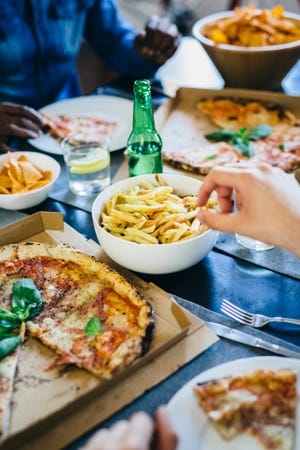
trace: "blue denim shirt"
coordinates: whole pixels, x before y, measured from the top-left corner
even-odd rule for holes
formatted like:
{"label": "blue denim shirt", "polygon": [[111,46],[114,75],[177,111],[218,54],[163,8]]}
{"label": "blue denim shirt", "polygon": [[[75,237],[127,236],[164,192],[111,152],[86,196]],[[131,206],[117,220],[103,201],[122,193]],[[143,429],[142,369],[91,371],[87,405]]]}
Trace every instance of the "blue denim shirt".
{"label": "blue denim shirt", "polygon": [[0,0],[0,101],[10,101],[27,105],[37,108],[62,99],[81,95],[79,80],[76,68],[76,61],[82,40],[84,37],[98,55],[106,61],[111,68],[123,74],[139,77],[152,77],[157,67],[142,59],[135,50],[133,44],[137,31],[119,14],[115,0]]}

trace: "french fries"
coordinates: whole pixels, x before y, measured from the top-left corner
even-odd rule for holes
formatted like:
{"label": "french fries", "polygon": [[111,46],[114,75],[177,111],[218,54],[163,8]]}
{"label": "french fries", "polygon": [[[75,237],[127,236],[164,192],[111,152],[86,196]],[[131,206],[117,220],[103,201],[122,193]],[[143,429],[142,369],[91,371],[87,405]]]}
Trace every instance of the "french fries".
{"label": "french fries", "polygon": [[250,4],[245,7],[236,7],[233,12],[232,16],[218,20],[211,24],[206,25],[201,31],[204,36],[218,44],[225,44],[250,47],[257,46],[265,46],[281,44],[292,42],[300,39],[300,29],[295,22],[290,19],[284,17],[284,9],[282,5],[276,6],[270,10],[264,9],[260,11],[255,10],[255,4]]}
{"label": "french fries", "polygon": [[[200,209],[197,205],[197,197],[194,195],[189,195],[182,197],[174,193],[173,188],[167,185],[160,176],[156,175],[156,183],[143,182],[131,187],[128,191],[114,193],[110,200],[108,200],[102,213],[99,219],[100,226],[110,233],[117,237],[137,243],[148,244],[167,244],[186,240],[203,233],[208,230],[207,225],[203,224],[198,220],[197,215]],[[210,199],[205,207],[214,208],[217,204],[216,200]]]}

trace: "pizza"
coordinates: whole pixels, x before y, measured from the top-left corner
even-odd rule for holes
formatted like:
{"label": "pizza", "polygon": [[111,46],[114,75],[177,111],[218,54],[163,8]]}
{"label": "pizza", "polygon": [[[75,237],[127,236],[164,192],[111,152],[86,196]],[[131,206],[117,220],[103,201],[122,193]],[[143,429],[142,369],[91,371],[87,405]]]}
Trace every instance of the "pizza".
{"label": "pizza", "polygon": [[[111,379],[148,351],[154,326],[154,315],[150,303],[138,293],[136,289],[117,272],[104,263],[65,244],[24,243],[7,245],[0,248],[0,310],[11,310],[14,287],[18,280],[32,279],[43,301],[42,308],[25,322],[25,337],[33,337],[55,352],[55,357],[47,369],[60,365],[71,364],[86,370],[103,381]],[[0,385],[0,411],[3,404],[6,410],[11,396],[12,384],[18,351],[17,350],[0,361],[0,373],[2,377],[2,388]]]}
{"label": "pizza", "polygon": [[269,126],[292,125],[297,121],[293,113],[283,108],[281,105],[270,102],[263,102],[256,100],[221,98],[212,98],[201,100],[196,103],[196,108],[208,116],[214,124],[221,128],[237,130],[244,126],[250,129],[259,124],[264,123],[271,125]]}
{"label": "pizza", "polygon": [[98,142],[103,135],[104,134],[110,136],[112,135],[117,125],[116,121],[107,120],[99,116],[85,115],[63,115],[47,114],[43,113],[43,116],[45,123],[44,131],[55,139],[60,142],[69,135],[76,133],[76,139],[78,142],[85,143]]}
{"label": "pizza", "polygon": [[255,437],[263,448],[267,450],[292,450],[295,436],[297,399],[297,373],[295,369],[261,369],[217,379],[197,384],[193,390],[199,405],[210,420],[222,438],[226,440],[230,440],[239,435],[246,433]]}
{"label": "pizza", "polygon": [[[276,104],[252,100],[240,99],[234,100],[227,98],[211,98],[196,102],[196,108],[208,117],[213,125],[220,128],[217,132],[204,135],[208,143],[179,149],[166,148],[163,152],[164,161],[177,168],[203,175],[207,174],[213,167],[218,166],[238,164],[247,165],[256,165],[262,162],[278,167],[288,172],[292,172],[300,167],[300,120],[296,118],[292,112]],[[247,135],[251,137],[251,131],[268,126],[270,131],[261,137],[257,136],[247,140]],[[245,150],[245,141],[247,147],[251,148],[251,152]],[[218,139],[213,138],[217,133]]]}

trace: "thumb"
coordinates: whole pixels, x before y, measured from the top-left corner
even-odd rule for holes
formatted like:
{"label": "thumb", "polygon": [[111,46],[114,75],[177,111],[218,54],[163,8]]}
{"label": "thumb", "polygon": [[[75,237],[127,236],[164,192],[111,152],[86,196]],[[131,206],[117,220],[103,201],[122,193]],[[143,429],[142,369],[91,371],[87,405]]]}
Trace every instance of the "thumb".
{"label": "thumb", "polygon": [[238,232],[238,219],[237,214],[231,213],[232,214],[225,213],[221,213],[216,211],[208,210],[201,210],[198,215],[199,220],[203,222],[208,225],[212,229],[230,233]]}

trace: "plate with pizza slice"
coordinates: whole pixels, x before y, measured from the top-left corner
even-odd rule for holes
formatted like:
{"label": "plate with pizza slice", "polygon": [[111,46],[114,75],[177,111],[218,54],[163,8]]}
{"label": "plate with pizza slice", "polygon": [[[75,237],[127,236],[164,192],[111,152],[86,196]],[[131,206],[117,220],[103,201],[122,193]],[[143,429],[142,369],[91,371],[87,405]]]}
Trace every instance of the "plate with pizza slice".
{"label": "plate with pizza slice", "polygon": [[78,97],[57,102],[43,107],[39,111],[44,117],[47,123],[44,134],[38,138],[29,140],[29,143],[38,149],[54,154],[62,154],[61,146],[60,144],[63,138],[75,132],[80,134],[81,140],[89,142],[97,140],[97,132],[106,133],[111,137],[110,151],[115,151],[125,147],[129,135],[132,127],[132,120],[133,102],[127,99],[106,95],[95,95]]}
{"label": "plate with pizza slice", "polygon": [[179,443],[178,450],[189,450],[193,449],[202,450],[230,450],[234,449],[245,450],[291,450],[300,448],[300,360],[288,358],[272,357],[256,357],[240,359],[228,362],[210,369],[200,374],[185,384],[169,401],[168,406],[171,422],[179,436]]}

